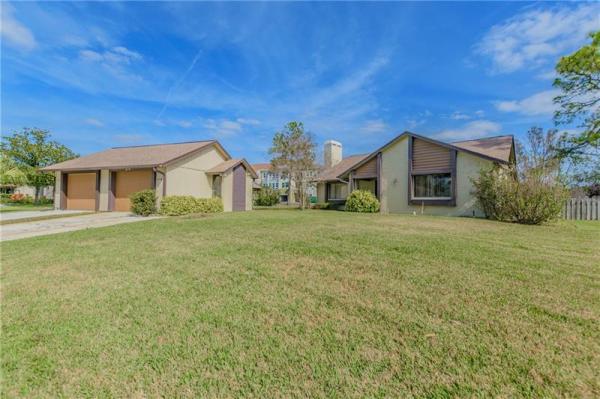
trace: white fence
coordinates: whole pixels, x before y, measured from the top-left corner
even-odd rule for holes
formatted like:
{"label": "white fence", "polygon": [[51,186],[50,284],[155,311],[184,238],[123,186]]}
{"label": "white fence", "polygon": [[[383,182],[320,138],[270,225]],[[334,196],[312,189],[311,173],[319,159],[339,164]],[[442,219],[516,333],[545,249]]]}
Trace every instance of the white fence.
{"label": "white fence", "polygon": [[565,205],[563,212],[563,218],[571,220],[600,220],[600,197],[595,197],[591,198],[570,198]]}

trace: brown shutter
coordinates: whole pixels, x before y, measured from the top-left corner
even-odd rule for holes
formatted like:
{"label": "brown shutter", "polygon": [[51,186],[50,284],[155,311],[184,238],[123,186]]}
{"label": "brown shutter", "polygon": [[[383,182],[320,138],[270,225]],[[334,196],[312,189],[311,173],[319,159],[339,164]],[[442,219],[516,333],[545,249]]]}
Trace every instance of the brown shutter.
{"label": "brown shutter", "polygon": [[372,159],[364,164],[357,168],[353,176],[354,179],[369,178],[375,178],[377,175],[377,157],[373,157]]}
{"label": "brown shutter", "polygon": [[447,148],[415,138],[412,144],[412,173],[415,174],[438,173],[450,173],[452,169],[452,160],[451,151]]}

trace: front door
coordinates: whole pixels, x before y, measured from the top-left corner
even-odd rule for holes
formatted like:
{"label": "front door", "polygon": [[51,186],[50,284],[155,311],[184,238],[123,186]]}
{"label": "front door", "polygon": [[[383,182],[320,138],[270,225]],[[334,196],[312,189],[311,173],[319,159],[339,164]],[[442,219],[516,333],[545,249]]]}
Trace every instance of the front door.
{"label": "front door", "polygon": [[240,164],[233,169],[233,203],[232,207],[233,211],[246,211],[246,174],[244,166]]}

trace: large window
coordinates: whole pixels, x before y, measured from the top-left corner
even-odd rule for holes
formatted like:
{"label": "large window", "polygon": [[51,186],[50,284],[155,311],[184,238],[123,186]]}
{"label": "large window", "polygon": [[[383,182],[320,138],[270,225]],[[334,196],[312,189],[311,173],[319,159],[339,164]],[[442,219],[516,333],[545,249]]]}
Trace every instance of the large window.
{"label": "large window", "polygon": [[451,188],[451,173],[447,173],[443,174],[417,175],[413,176],[413,199],[451,199],[452,195]]}
{"label": "large window", "polygon": [[345,199],[344,191],[345,185],[344,183],[331,183],[330,185],[329,183],[329,188],[328,199],[335,200],[341,200]]}

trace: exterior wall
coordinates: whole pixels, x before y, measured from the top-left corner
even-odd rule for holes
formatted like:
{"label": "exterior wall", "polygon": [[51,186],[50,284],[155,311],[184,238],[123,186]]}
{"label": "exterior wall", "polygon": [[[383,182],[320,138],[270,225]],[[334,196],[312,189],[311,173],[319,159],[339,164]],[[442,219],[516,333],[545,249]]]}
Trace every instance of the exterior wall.
{"label": "exterior wall", "polygon": [[223,202],[224,212],[231,212],[233,203],[233,174],[231,170],[222,175],[221,197]]}
{"label": "exterior wall", "polygon": [[252,210],[253,198],[253,192],[252,188],[253,184],[253,179],[251,175],[247,170],[246,173],[246,198],[245,196],[246,204],[246,211]]}
{"label": "exterior wall", "polygon": [[[414,212],[421,213],[421,205],[408,205],[408,137],[405,137],[385,150],[382,155],[381,188],[381,212],[386,213],[410,213]],[[460,151],[457,155],[456,206],[426,206],[422,209],[424,214],[455,216],[484,216],[476,207],[475,197],[471,194],[473,187],[470,181],[470,177],[476,177],[482,167],[491,165],[491,161]]]}
{"label": "exterior wall", "polygon": [[[31,186],[19,186],[15,188],[14,193],[24,194],[35,198],[35,187]],[[54,186],[46,186],[41,188],[40,196],[49,199],[54,199]]]}
{"label": "exterior wall", "polygon": [[155,193],[157,197],[157,204],[158,208],[160,207],[160,203],[163,197],[164,183],[165,185],[164,177],[163,173],[165,173],[165,169],[159,169],[156,173],[155,189]]}
{"label": "exterior wall", "polygon": [[60,171],[56,171],[55,174],[55,179],[54,200],[54,209],[60,209],[61,205],[60,200],[61,202],[61,191],[62,179],[62,175]]}
{"label": "exterior wall", "polygon": [[326,183],[319,182],[318,184],[317,182],[317,199],[318,203],[322,203],[326,202]]}
{"label": "exterior wall", "polygon": [[167,166],[166,175],[167,184],[166,195],[189,195],[200,198],[208,198],[212,197],[212,176],[207,175],[206,171],[226,160],[224,156],[212,145],[199,153],[188,157]]}
{"label": "exterior wall", "polygon": [[375,177],[377,174],[377,158],[375,157],[360,167],[353,173],[352,177],[356,179],[359,179],[363,177]]}
{"label": "exterior wall", "polygon": [[109,188],[109,184],[110,170],[101,170],[100,175],[100,180],[99,203],[99,211],[108,211],[109,206],[108,204]]}

